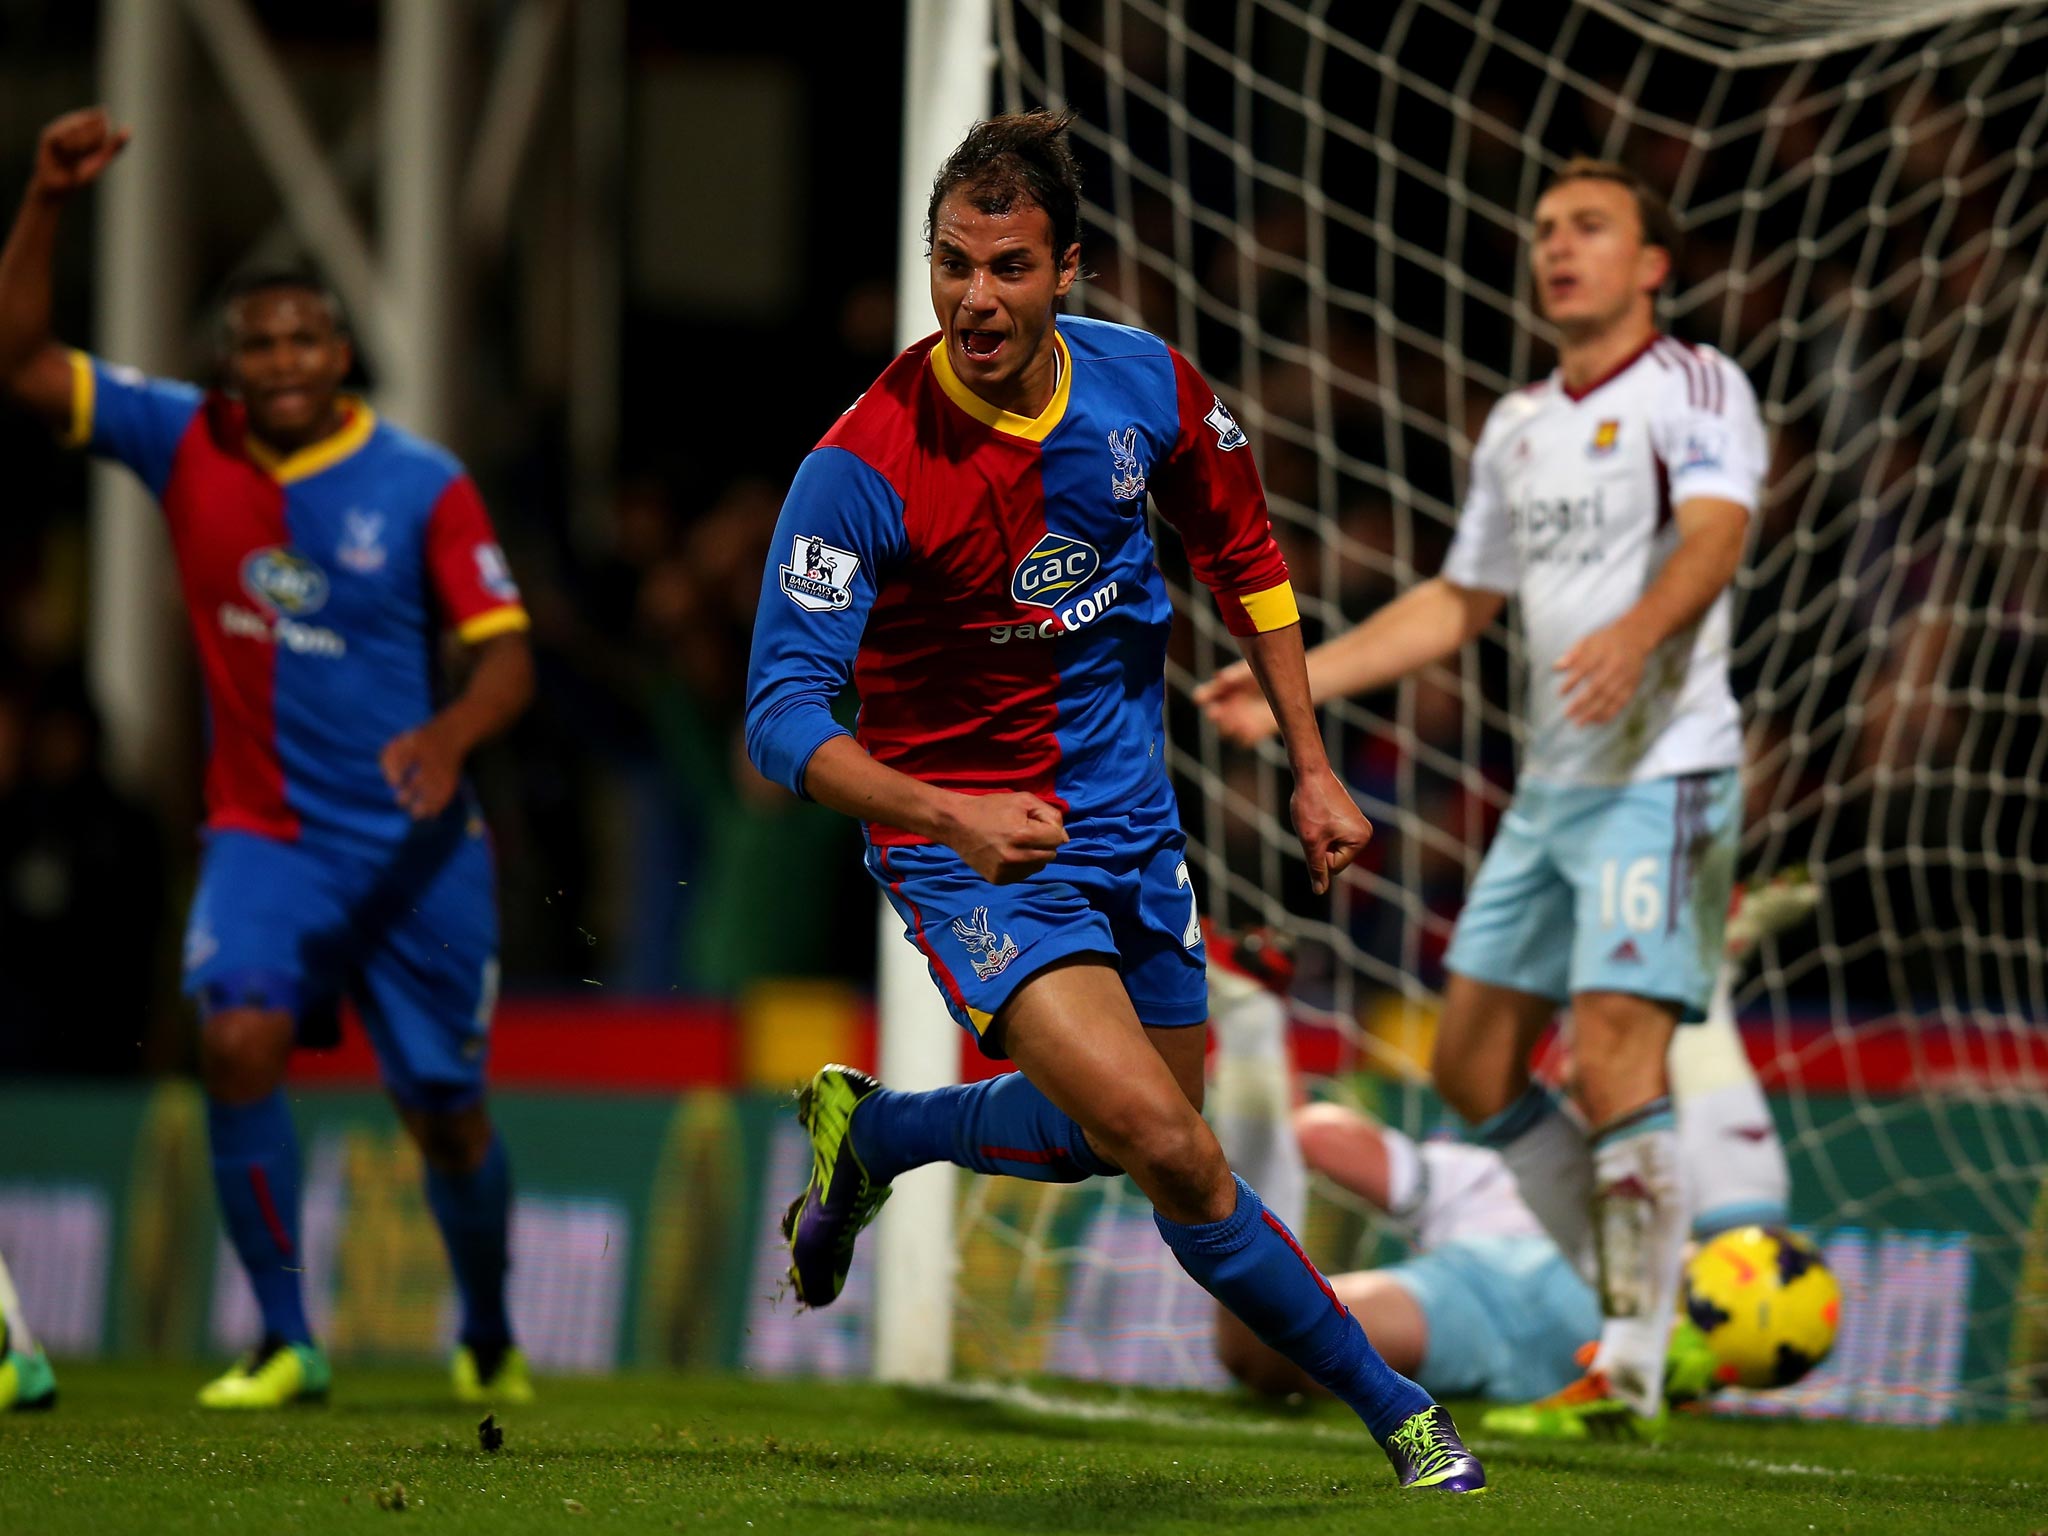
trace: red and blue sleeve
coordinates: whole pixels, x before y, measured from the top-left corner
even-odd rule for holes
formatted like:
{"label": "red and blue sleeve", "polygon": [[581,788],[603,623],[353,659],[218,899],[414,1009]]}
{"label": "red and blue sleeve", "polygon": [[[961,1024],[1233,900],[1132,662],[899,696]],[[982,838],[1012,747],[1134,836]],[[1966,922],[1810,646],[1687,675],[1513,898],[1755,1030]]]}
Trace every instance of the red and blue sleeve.
{"label": "red and blue sleeve", "polygon": [[748,677],[746,735],[749,757],[762,774],[803,796],[808,762],[825,741],[848,732],[833,718],[832,707],[850,679],[867,616],[884,581],[907,551],[902,499],[881,474],[846,448],[820,447],[804,459],[781,509],[759,600]]}
{"label": "red and blue sleeve", "polygon": [[1175,444],[1151,476],[1151,494],[1161,513],[1177,529],[1187,550],[1193,575],[1211,590],[1228,631],[1240,636],[1283,628],[1300,620],[1285,560],[1274,538],[1267,505],[1246,437],[1217,394],[1185,358],[1169,348],[1174,369],[1179,428]]}
{"label": "red and blue sleeve", "polygon": [[436,499],[426,523],[425,563],[443,621],[468,644],[477,644],[498,635],[528,629],[530,622],[519,591],[476,486],[467,474],[456,474]]}
{"label": "red and blue sleeve", "polygon": [[161,498],[179,446],[201,406],[203,393],[188,383],[146,376],[131,368],[106,363],[83,352],[72,351],[72,408],[67,443],[128,466]]}

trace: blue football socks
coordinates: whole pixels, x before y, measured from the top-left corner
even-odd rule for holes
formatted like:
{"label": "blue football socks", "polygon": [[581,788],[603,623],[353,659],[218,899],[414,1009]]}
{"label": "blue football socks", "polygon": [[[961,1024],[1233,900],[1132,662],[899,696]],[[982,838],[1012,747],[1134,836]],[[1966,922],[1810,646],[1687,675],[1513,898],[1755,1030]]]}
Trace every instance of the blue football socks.
{"label": "blue football socks", "polygon": [[873,1181],[887,1183],[906,1170],[932,1162],[948,1162],[982,1173],[1008,1175],[1038,1182],[1071,1183],[1120,1171],[1091,1150],[1079,1125],[1049,1101],[1022,1073],[1012,1072],[976,1083],[916,1092],[881,1089],[864,1100],[851,1120],[852,1147]]}
{"label": "blue football socks", "polygon": [[215,1184],[223,1219],[238,1256],[251,1281],[268,1339],[310,1344],[312,1335],[303,1304],[299,1239],[300,1155],[295,1132],[283,1092],[279,1090],[253,1104],[233,1106],[209,1099],[208,1116]]}
{"label": "blue football socks", "polygon": [[1432,1399],[1419,1386],[1387,1365],[1281,1221],[1266,1211],[1257,1194],[1239,1178],[1234,1213],[1218,1223],[1182,1225],[1155,1213],[1155,1222],[1170,1249],[1188,1274],[1263,1340],[1354,1410],[1377,1441],[1383,1442],[1410,1417],[1432,1406]]}
{"label": "blue football socks", "polygon": [[427,1198],[447,1248],[463,1306],[462,1341],[480,1354],[494,1353],[510,1343],[511,1337],[505,1302],[511,1182],[508,1159],[502,1138],[495,1133],[481,1166],[468,1173],[449,1172],[427,1165],[426,1183]]}

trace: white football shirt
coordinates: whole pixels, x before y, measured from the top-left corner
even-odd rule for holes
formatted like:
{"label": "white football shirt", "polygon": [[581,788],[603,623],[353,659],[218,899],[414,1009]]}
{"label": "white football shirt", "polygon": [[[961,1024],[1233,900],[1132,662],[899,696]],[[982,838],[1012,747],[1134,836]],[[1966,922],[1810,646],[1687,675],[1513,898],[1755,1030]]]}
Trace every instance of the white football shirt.
{"label": "white football shirt", "polygon": [[1768,447],[1754,392],[1740,368],[1717,351],[1659,336],[1607,377],[1574,394],[1558,374],[1500,399],[1487,419],[1472,459],[1471,483],[1441,575],[1456,585],[1502,592],[1518,597],[1528,662],[1528,732],[1520,775],[1552,783],[1609,786],[1740,765],[1740,719],[1728,676],[1732,600],[1724,591],[1693,629],[1674,635],[1651,655],[1634,699],[1607,725],[1580,728],[1567,718],[1555,663],[1577,640],[1619,619],[1637,602],[1680,541],[1672,509],[1696,496],[1733,501],[1755,514],[1768,464]]}

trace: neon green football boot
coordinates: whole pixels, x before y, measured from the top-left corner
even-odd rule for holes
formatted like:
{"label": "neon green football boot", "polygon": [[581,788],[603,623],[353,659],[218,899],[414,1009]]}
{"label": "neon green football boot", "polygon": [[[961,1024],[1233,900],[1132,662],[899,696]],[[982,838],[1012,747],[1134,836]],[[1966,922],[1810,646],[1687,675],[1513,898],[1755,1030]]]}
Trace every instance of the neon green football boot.
{"label": "neon green football boot", "polygon": [[1667,1422],[1667,1411],[1662,1408],[1654,1418],[1645,1418],[1629,1403],[1613,1393],[1603,1373],[1590,1372],[1552,1396],[1530,1404],[1497,1407],[1487,1411],[1481,1419],[1482,1432],[1509,1437],[1566,1440],[1655,1441]]}
{"label": "neon green football boot", "polygon": [[507,1346],[499,1356],[494,1369],[488,1377],[482,1374],[476,1352],[465,1343],[456,1351],[451,1368],[451,1380],[457,1400],[467,1404],[497,1406],[525,1406],[535,1402],[535,1393],[526,1356],[515,1346]]}
{"label": "neon green football boot", "polygon": [[1674,1326],[1665,1365],[1665,1401],[1674,1407],[1697,1402],[1713,1393],[1721,1384],[1718,1373],[1718,1360],[1704,1332],[1681,1314]]}
{"label": "neon green football boot", "polygon": [[228,1410],[262,1410],[325,1400],[331,1381],[331,1368],[323,1351],[313,1344],[268,1341],[200,1390],[197,1401],[205,1408]]}
{"label": "neon green football boot", "polygon": [[54,1374],[42,1349],[38,1347],[31,1351],[18,1350],[0,1345],[0,1411],[34,1411],[48,1409],[55,1405],[57,1393]]}
{"label": "neon green football boot", "polygon": [[857,1234],[871,1222],[891,1193],[890,1185],[873,1183],[852,1146],[849,1123],[856,1108],[882,1086],[869,1074],[836,1063],[822,1068],[797,1094],[797,1113],[811,1140],[814,1164],[805,1189],[788,1207],[781,1227],[791,1250],[790,1282],[801,1304],[819,1308],[836,1299],[845,1285]]}
{"label": "neon green football boot", "polygon": [[56,1399],[56,1381],[43,1350],[35,1344],[23,1322],[18,1331],[9,1322],[10,1317],[18,1315],[19,1302],[4,1262],[0,1262],[0,1412],[44,1410],[54,1406]]}
{"label": "neon green football boot", "polygon": [[1401,1487],[1455,1493],[1482,1493],[1488,1485],[1481,1463],[1463,1443],[1448,1411],[1436,1404],[1409,1417],[1382,1445],[1397,1475]]}

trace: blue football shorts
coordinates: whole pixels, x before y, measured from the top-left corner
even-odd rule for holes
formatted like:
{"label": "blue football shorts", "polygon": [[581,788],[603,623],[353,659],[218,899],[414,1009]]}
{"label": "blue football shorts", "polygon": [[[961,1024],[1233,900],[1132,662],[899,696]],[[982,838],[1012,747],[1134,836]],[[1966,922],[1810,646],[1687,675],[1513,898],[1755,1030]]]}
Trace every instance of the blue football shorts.
{"label": "blue football shorts", "polygon": [[473,1103],[483,1093],[488,1029],[498,986],[498,933],[493,852],[481,818],[451,812],[394,849],[370,850],[303,837],[293,842],[235,830],[209,833],[184,941],[184,987],[207,1016],[236,1006],[292,1012],[303,1040],[320,1029],[344,996],[354,1003],[392,1095],[408,1107],[447,1110]]}
{"label": "blue football shorts", "polygon": [[983,879],[948,847],[929,845],[869,848],[866,863],[904,925],[905,938],[919,950],[954,1020],[973,1035],[985,1055],[1006,1058],[989,1026],[1021,983],[1056,960],[1083,954],[1099,955],[1119,971],[1141,1023],[1156,1027],[1192,1026],[1207,1022],[1206,959],[1185,854],[1185,839],[1178,832],[1130,853],[1111,853],[1070,842],[1050,865],[1024,881],[998,886]]}
{"label": "blue football shorts", "polygon": [[1671,1003],[1687,1023],[1705,1018],[1719,968],[1737,858],[1742,794],[1739,772],[1729,769],[1676,776],[1616,787],[1586,787],[1527,782],[1520,786],[1467,897],[1445,962],[1448,969],[1469,978],[1563,1001],[1582,991],[1613,991]]}
{"label": "blue football shorts", "polygon": [[1383,1271],[1412,1295],[1425,1316],[1428,1336],[1417,1382],[1435,1398],[1479,1397],[1501,1402],[1530,1402],[1558,1391],[1578,1377],[1577,1351],[1599,1336],[1604,1322],[1595,1292],[1564,1258],[1550,1238],[1538,1236],[1476,1236],[1450,1240]]}

